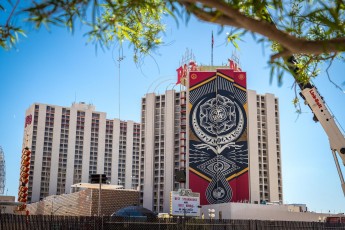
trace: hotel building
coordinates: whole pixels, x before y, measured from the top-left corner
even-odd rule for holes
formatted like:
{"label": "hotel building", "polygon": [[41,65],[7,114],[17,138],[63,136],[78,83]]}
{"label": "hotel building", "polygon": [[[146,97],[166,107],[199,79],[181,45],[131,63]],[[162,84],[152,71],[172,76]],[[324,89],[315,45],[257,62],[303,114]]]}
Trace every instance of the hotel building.
{"label": "hotel building", "polygon": [[[170,206],[170,191],[175,191],[185,185],[179,183],[175,180],[176,172],[185,168],[185,164],[186,160],[183,154],[186,142],[185,133],[183,130],[186,125],[186,121],[184,117],[184,101],[186,96],[184,91],[176,92],[173,90],[169,90],[164,93],[166,94],[158,95],[151,93],[142,98],[141,128],[140,178],[141,202],[145,208],[158,212],[169,212]],[[259,95],[254,90],[247,90],[248,104],[248,134],[249,168],[249,185],[250,203],[259,203],[263,201],[274,202],[283,202],[282,186],[280,142],[279,110],[278,99],[272,94]],[[186,185],[188,189],[188,182]]]}
{"label": "hotel building", "polygon": [[57,195],[66,193],[70,193],[71,185],[78,183],[90,181],[90,174],[102,173],[106,174],[111,184],[121,185],[128,189],[137,188],[139,184],[139,162],[140,124],[130,121],[127,122],[116,119],[111,120],[106,118],[106,113],[96,111],[93,105],[82,103],[73,103],[71,107],[64,107],[60,106],[35,103],[27,109],[26,114],[23,147],[29,147],[31,151],[31,160],[28,185],[28,202],[36,202],[50,195]]}
{"label": "hotel building", "polygon": [[[32,152],[28,186],[28,202],[36,202],[50,195],[56,195],[70,193],[71,185],[83,182],[89,182],[91,173],[105,173],[108,177],[111,184],[122,185],[127,189],[140,188],[141,194],[141,203],[144,207],[157,212],[169,212],[170,204],[170,191],[175,191],[180,188],[188,188],[188,183],[181,183],[176,180],[177,173],[186,170],[187,152],[186,128],[187,124],[186,107],[186,91],[177,92],[173,90],[169,90],[161,95],[150,93],[142,98],[141,119],[141,125],[132,121],[121,121],[117,119],[107,119],[105,112],[97,112],[93,105],[82,103],[75,103],[70,107],[34,103],[26,112],[26,120],[23,147],[29,147]],[[279,110],[278,99],[271,94],[260,95],[251,90],[247,90],[248,104],[248,143],[249,165],[249,191],[251,203],[258,203],[262,201],[277,202],[283,202],[280,143]]]}
{"label": "hotel building", "polygon": [[261,95],[252,90],[247,90],[248,102],[248,122],[249,158],[250,192],[251,202],[254,203],[262,201],[277,202],[283,203],[282,169],[281,157],[280,134],[279,111],[279,100],[272,94]]}
{"label": "hotel building", "polygon": [[185,92],[176,92],[173,90],[168,90],[165,94],[159,95],[152,93],[147,94],[142,100],[141,126],[140,181],[140,189],[142,193],[141,202],[144,207],[156,212],[169,212],[170,202],[170,192],[175,191],[180,188],[179,184],[175,179],[176,172],[180,169],[184,160],[180,155],[181,141],[180,135],[181,129],[181,108],[180,104]]}

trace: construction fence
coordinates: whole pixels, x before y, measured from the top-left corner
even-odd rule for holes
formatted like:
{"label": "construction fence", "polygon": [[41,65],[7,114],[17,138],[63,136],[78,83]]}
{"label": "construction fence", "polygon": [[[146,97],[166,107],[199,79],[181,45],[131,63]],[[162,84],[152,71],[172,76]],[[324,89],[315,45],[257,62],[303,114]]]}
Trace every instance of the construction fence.
{"label": "construction fence", "polygon": [[293,230],[298,229],[309,230],[314,230],[329,229],[327,230],[345,229],[345,223],[304,222],[284,221],[244,220],[221,220],[199,219],[172,218],[158,219],[154,219],[150,220],[137,218],[123,218],[106,216],[100,217],[96,216],[92,217],[88,216],[65,216],[43,215],[31,215],[27,216],[23,215],[5,214],[0,214],[0,229],[3,230],[99,230],[172,230],[267,230],[265,229],[271,230],[275,229],[282,230]]}

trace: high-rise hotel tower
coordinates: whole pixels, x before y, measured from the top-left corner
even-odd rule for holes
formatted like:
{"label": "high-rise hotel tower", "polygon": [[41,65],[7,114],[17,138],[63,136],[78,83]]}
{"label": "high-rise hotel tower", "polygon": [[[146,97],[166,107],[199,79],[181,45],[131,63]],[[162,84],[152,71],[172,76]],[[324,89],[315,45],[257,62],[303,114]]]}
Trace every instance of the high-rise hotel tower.
{"label": "high-rise hotel tower", "polygon": [[[173,90],[168,90],[163,94],[159,95],[151,93],[142,98],[141,139],[140,187],[142,194],[142,203],[144,207],[157,212],[169,212],[170,204],[169,196],[171,191],[175,191],[182,185],[176,181],[176,173],[185,168],[186,160],[183,153],[186,143],[186,135],[183,129],[186,125],[186,121],[184,117],[184,101],[186,97],[186,91],[176,92]],[[266,201],[283,202],[282,183],[280,140],[279,107],[278,99],[272,94],[261,95],[252,90],[247,90],[248,110],[247,122],[248,124],[248,154],[249,176],[248,180],[249,192],[249,199],[245,202],[256,203]],[[189,187],[188,183],[182,186]]]}
{"label": "high-rise hotel tower", "polygon": [[[193,60],[187,61],[178,69],[178,82],[186,88],[177,93],[173,90],[168,91],[163,95],[148,94],[142,100],[142,130],[140,180],[143,206],[157,212],[169,212],[169,191],[175,191],[179,188],[187,188],[200,194],[200,205],[234,202],[243,202],[258,203],[262,201],[283,201],[282,190],[280,145],[278,101],[272,94],[257,95],[255,91],[247,90],[246,72],[242,71],[234,61],[229,59],[229,66],[198,66]],[[186,175],[181,179],[181,171]]]}
{"label": "high-rise hotel tower", "polygon": [[35,202],[49,195],[69,193],[71,185],[77,183],[90,181],[90,174],[101,173],[105,173],[108,177],[111,184],[123,185],[124,188],[137,189],[139,182],[139,170],[140,124],[130,121],[121,121],[117,119],[107,119],[105,112],[97,112],[93,105],[82,103],[73,103],[71,107],[64,107],[60,106],[35,103],[29,107],[26,112],[23,147],[28,147],[31,151],[31,161],[29,174],[28,193],[28,202]]}

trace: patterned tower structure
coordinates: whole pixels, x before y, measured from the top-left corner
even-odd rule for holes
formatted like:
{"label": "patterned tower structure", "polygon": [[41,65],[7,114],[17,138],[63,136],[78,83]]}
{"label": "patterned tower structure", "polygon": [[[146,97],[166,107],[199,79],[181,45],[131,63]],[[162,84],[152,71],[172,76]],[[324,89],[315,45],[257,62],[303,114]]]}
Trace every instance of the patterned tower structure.
{"label": "patterned tower structure", "polygon": [[29,134],[32,130],[32,115],[30,114],[25,117],[25,130],[23,143],[23,147],[21,161],[20,176],[19,180],[18,197],[18,201],[23,203],[25,203],[18,207],[18,211],[22,211],[26,209],[26,203],[28,200],[28,186],[30,170],[31,156],[31,152],[28,146],[29,140]]}
{"label": "patterned tower structure", "polygon": [[[28,147],[25,147],[22,152],[22,156],[21,159],[22,159],[21,163],[20,178],[20,182],[18,194],[18,201],[21,202],[26,203],[28,200],[28,186],[29,176],[30,164],[31,152]],[[19,210],[25,210],[26,208],[26,204],[24,204],[19,207]]]}
{"label": "patterned tower structure", "polygon": [[189,166],[188,170],[189,180],[189,187],[194,192],[199,192],[201,205],[231,202],[249,201],[248,156],[247,127],[247,103],[246,80],[246,73],[241,71],[231,60],[230,68],[224,69],[225,67],[210,71],[189,71]]}

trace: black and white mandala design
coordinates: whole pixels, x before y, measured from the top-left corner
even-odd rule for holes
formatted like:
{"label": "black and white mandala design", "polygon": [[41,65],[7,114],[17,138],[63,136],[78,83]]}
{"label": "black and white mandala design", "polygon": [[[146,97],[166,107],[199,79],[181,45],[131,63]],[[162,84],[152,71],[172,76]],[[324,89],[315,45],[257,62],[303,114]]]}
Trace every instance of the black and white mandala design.
{"label": "black and white mandala design", "polygon": [[191,127],[198,138],[203,142],[210,145],[215,146],[223,145],[237,140],[246,128],[246,114],[242,105],[232,96],[228,94],[220,92],[214,98],[214,94],[207,94],[199,101],[196,104],[193,108],[191,114]]}

